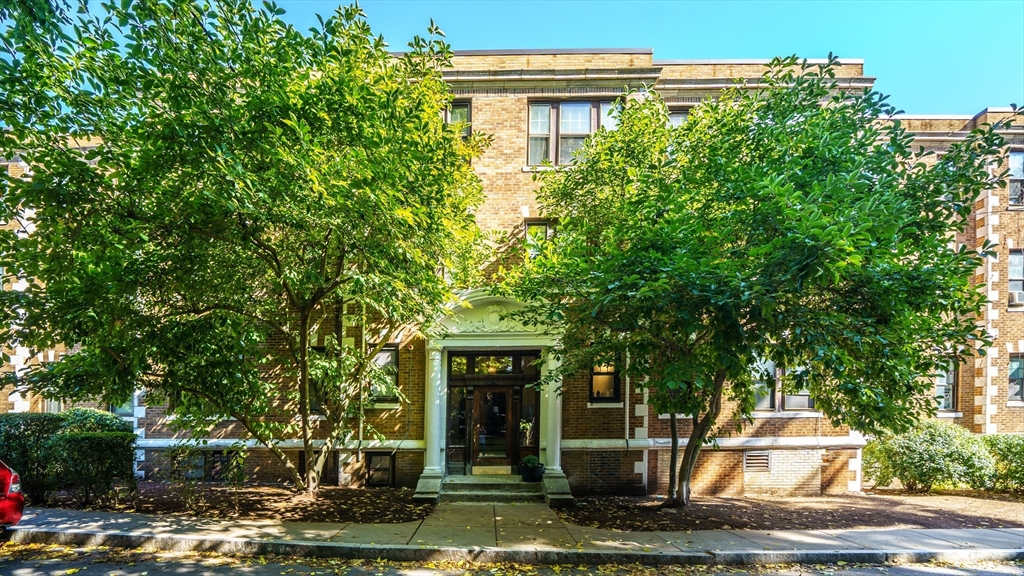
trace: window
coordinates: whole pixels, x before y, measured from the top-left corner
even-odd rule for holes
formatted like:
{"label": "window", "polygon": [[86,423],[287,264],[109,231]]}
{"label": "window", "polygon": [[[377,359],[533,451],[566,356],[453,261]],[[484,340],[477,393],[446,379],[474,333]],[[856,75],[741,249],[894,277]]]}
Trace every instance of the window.
{"label": "window", "polygon": [[1016,306],[1024,305],[1024,250],[1011,250],[1009,254],[1009,272],[1008,276],[1009,284],[1009,304]]}
{"label": "window", "polygon": [[599,102],[574,101],[557,103],[530,103],[529,108],[529,125],[528,164],[532,166],[540,165],[549,160],[558,165],[572,165],[573,156],[582,146],[586,138],[596,131],[597,126],[610,130],[618,128],[618,117],[611,114],[616,107],[616,103],[609,101]]}
{"label": "window", "polygon": [[957,403],[956,404],[957,389],[958,371],[955,367],[951,367],[939,375],[936,381],[936,397],[939,411],[956,411]]}
{"label": "window", "polygon": [[451,104],[450,109],[445,112],[445,122],[453,124],[463,124],[461,135],[463,140],[467,140],[471,132],[471,108],[469,102],[456,102]]}
{"label": "window", "polygon": [[385,346],[376,355],[374,359],[376,364],[390,375],[391,379],[390,385],[386,386],[380,385],[375,385],[371,387],[371,395],[374,401],[378,403],[396,403],[400,401],[397,395],[398,379],[398,346]]}
{"label": "window", "polygon": [[62,403],[60,400],[44,399],[44,412],[53,414],[60,413],[63,409]]}
{"label": "window", "polygon": [[1013,354],[1010,356],[1009,369],[1009,396],[1011,400],[1015,400],[1024,401],[1024,354]]}
{"label": "window", "polygon": [[777,371],[774,363],[769,361],[765,361],[758,364],[755,368],[755,410],[760,411],[776,411],[775,391]]}
{"label": "window", "polygon": [[778,368],[771,361],[763,361],[755,369],[755,411],[762,412],[793,411],[814,411],[814,401],[808,389],[788,390],[783,381],[787,379],[786,375],[794,375],[804,369],[798,368],[787,370]]}
{"label": "window", "polygon": [[1024,206],[1024,151],[1011,151],[1009,155],[1009,204],[1012,206]]}
{"label": "window", "polygon": [[527,221],[525,224],[525,238],[527,250],[530,258],[536,258],[540,253],[542,245],[554,235],[554,225],[546,221]]}
{"label": "window", "polygon": [[616,403],[620,402],[620,378],[618,373],[614,364],[604,364],[593,367],[591,372],[589,400],[592,403]]}
{"label": "window", "polygon": [[688,111],[670,111],[669,116],[669,122],[670,126],[674,127],[678,127],[682,125],[686,120],[688,116]]}
{"label": "window", "polygon": [[366,453],[367,486],[372,486],[389,487],[394,485],[394,455],[391,453]]}
{"label": "window", "polygon": [[112,413],[123,418],[129,418],[134,416],[134,408],[133,403],[130,399],[129,401],[120,405],[109,405],[108,410]]}

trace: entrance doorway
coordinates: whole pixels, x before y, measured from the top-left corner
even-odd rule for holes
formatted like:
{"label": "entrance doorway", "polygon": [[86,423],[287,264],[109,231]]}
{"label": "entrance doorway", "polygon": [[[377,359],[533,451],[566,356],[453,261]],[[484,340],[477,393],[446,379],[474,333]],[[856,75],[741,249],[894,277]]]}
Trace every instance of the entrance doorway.
{"label": "entrance doorway", "polygon": [[449,393],[447,443],[447,465],[449,474],[516,473],[519,462],[527,455],[538,455],[539,437],[539,392],[535,385],[541,379],[538,366],[539,351],[508,351],[464,352],[449,352],[448,375]]}

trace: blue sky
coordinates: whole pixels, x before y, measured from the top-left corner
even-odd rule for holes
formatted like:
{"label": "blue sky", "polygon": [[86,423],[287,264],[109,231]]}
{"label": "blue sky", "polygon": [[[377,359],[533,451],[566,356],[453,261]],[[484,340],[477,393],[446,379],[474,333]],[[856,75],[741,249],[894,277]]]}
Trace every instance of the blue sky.
{"label": "blue sky", "polygon": [[[973,114],[984,108],[1024,104],[1024,0],[982,1],[725,1],[696,1],[420,0],[362,0],[372,28],[399,50],[416,34],[423,34],[431,17],[443,29],[454,49],[640,47],[653,48],[656,59],[697,59],[764,58],[795,53],[803,57],[825,57],[830,51],[841,57],[864,58],[866,74],[877,78],[876,88],[889,95],[891,104],[912,114]],[[338,3],[330,0],[277,0],[288,12],[286,18],[304,30],[314,24],[314,13],[329,14]]]}

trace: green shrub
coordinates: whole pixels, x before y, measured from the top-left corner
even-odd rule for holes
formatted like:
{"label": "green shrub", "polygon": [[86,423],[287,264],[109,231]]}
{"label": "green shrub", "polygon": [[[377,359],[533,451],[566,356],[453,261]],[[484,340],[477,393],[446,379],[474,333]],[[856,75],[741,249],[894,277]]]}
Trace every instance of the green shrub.
{"label": "green shrub", "polygon": [[984,441],[995,460],[995,479],[994,486],[997,491],[1024,493],[1024,434],[993,434],[983,436]]}
{"label": "green shrub", "polygon": [[45,500],[54,487],[50,484],[47,468],[51,460],[48,451],[47,442],[62,428],[64,421],[61,414],[38,413],[10,413],[0,415],[0,459],[13,468],[20,474],[23,491],[33,503]]}
{"label": "green shrub", "polygon": [[64,424],[60,433],[120,432],[130,433],[134,431],[130,422],[110,412],[88,408],[72,408],[60,414],[64,420]]}
{"label": "green shrub", "polygon": [[87,432],[83,433],[63,433],[54,435],[49,441],[48,450],[51,459],[50,474],[53,485],[71,491],[80,503],[87,504],[99,499],[116,499],[116,487],[120,485],[135,488],[134,466],[135,434],[122,432]]}
{"label": "green shrub", "polygon": [[991,487],[995,473],[995,461],[986,448],[984,441],[961,426],[937,420],[927,420],[920,423],[917,428],[903,434],[882,436],[868,443],[864,450],[864,474],[879,486],[888,486],[897,478],[909,492],[928,492],[935,486],[958,487],[966,485],[974,489],[985,489]]}
{"label": "green shrub", "polygon": [[223,478],[231,489],[236,513],[239,511],[241,491],[245,486],[248,476],[246,468],[247,460],[249,454],[248,449],[245,444],[240,443],[236,443],[228,453],[229,457],[228,463],[223,473]]}
{"label": "green shrub", "polygon": [[171,484],[171,489],[180,499],[188,510],[196,512],[200,511],[204,508],[206,503],[202,483],[205,476],[205,450],[197,446],[181,443],[165,451],[164,455],[169,461],[169,471],[168,478]]}

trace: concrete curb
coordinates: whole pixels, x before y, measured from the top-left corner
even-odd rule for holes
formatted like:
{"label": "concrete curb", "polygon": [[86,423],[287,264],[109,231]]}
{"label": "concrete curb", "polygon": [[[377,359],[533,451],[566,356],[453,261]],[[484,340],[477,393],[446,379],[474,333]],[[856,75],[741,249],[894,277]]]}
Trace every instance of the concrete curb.
{"label": "concrete curb", "polygon": [[216,540],[185,535],[148,535],[123,532],[13,528],[7,532],[6,539],[18,543],[59,544],[81,546],[106,546],[124,548],[150,548],[172,551],[212,552],[250,556],[269,555],[403,561],[441,561],[506,562],[528,564],[601,564],[694,565],[807,564],[827,564],[842,561],[852,563],[896,563],[937,561],[954,562],[1005,561],[1024,560],[1024,549],[870,550],[769,550],[682,552],[675,553],[562,549],[513,550],[498,548],[462,548],[403,545],[373,545],[307,541],[258,540],[224,538]]}

